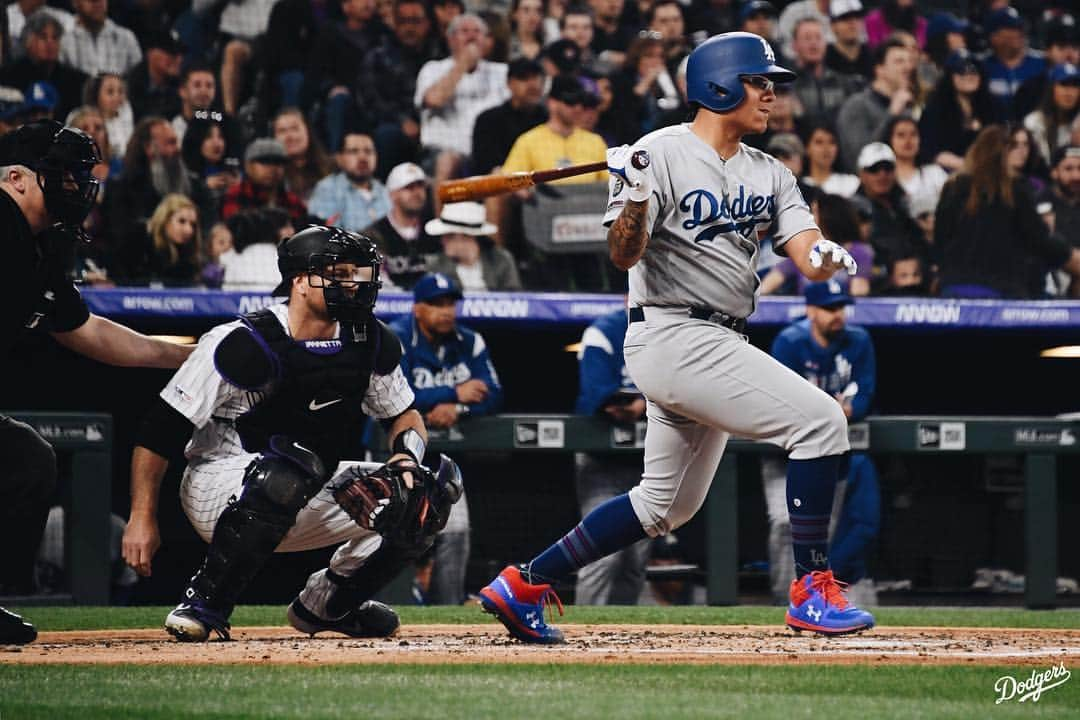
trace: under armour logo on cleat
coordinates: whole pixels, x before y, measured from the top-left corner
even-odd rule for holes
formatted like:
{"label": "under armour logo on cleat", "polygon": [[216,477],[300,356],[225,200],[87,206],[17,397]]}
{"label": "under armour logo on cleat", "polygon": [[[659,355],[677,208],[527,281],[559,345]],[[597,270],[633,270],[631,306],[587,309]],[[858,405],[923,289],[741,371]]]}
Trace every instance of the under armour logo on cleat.
{"label": "under armour logo on cleat", "polygon": [[812,607],[808,607],[807,612],[808,616],[812,618],[816,622],[820,622],[822,615],[822,611]]}

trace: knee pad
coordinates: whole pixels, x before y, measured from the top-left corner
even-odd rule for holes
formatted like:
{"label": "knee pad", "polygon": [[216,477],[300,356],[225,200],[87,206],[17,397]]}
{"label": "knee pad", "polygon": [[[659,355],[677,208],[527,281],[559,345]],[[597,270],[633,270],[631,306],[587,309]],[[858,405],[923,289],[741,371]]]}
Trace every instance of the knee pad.
{"label": "knee pad", "polygon": [[237,502],[251,510],[271,514],[287,514],[292,517],[319,491],[326,480],[326,468],[316,454],[300,445],[281,436],[273,436],[269,443],[270,449],[251,463],[244,472],[243,491]]}

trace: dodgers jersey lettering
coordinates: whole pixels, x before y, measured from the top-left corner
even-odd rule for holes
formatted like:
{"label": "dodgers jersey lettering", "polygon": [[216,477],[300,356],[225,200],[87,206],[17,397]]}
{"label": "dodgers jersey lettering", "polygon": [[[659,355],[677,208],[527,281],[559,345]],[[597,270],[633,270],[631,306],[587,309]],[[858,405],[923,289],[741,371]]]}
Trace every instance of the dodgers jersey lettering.
{"label": "dodgers jersey lettering", "polygon": [[[794,234],[818,228],[791,172],[774,157],[741,143],[738,152],[725,163],[712,147],[692,133],[688,123],[652,131],[633,146],[649,150],[650,164],[644,172],[651,174],[653,193],[649,203],[647,221],[650,237],[643,257],[629,270],[629,302],[631,306],[707,307],[745,318],[754,312],[759,281],[756,271],[759,236],[774,227],[774,248],[781,249]],[[603,223],[609,226],[619,215],[629,196],[623,180],[613,173],[609,180],[609,200]]]}

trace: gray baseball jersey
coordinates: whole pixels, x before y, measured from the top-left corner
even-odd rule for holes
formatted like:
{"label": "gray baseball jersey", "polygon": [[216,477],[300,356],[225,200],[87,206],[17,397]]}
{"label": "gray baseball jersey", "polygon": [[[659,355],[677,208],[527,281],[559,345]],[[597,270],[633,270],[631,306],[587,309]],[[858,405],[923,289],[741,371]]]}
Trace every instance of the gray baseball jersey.
{"label": "gray baseball jersey", "polygon": [[[629,303],[635,306],[706,307],[744,318],[753,313],[759,280],[755,270],[760,236],[772,229],[775,249],[782,249],[788,240],[801,231],[818,228],[791,172],[772,156],[743,144],[732,158],[724,162],[712,147],[692,133],[688,123],[653,131],[633,145],[649,151],[651,165],[644,171],[651,176],[653,194],[649,204],[647,221],[650,237],[644,256],[629,270]],[[623,179],[611,173],[605,225],[617,219],[629,195]]]}

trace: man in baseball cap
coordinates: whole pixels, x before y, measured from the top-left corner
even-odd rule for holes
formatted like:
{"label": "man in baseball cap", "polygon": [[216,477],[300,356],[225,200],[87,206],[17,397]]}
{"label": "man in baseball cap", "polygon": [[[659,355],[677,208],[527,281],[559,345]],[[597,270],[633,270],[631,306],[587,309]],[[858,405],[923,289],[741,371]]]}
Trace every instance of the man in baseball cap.
{"label": "man in baseball cap", "polygon": [[863,147],[858,156],[857,168],[861,184],[857,193],[869,199],[873,209],[871,240],[878,260],[886,264],[898,253],[905,252],[911,247],[916,248],[925,261],[929,249],[922,230],[909,213],[905,199],[905,195],[897,180],[896,173],[896,158],[891,148],[883,142],[872,142]]}
{"label": "man in baseball cap", "polygon": [[1041,192],[1036,201],[1036,207],[1053,231],[1065,237],[1073,247],[1080,247],[1080,146],[1068,145],[1059,148],[1055,151],[1052,159],[1051,170],[1052,185]]}
{"label": "man in baseball cap", "polygon": [[869,81],[873,79],[873,60],[871,51],[864,41],[865,36],[864,9],[860,0],[831,0],[829,7],[830,28],[835,38],[827,47],[824,63],[827,68],[843,75],[859,75]]}
{"label": "man in baseball cap", "polygon": [[422,169],[416,164],[407,162],[395,166],[387,176],[386,187],[389,193],[391,206],[387,214],[365,229],[363,233],[374,240],[383,258],[384,273],[393,285],[408,290],[427,272],[426,256],[441,252],[441,244],[438,238],[429,234],[424,228],[427,217],[429,180]]}
{"label": "man in baseball cap", "polygon": [[1028,47],[1023,20],[1014,8],[1006,7],[990,12],[985,19],[983,25],[991,51],[983,64],[986,83],[1003,117],[1017,118],[1017,110],[1014,104],[1014,95],[1023,83],[1044,73],[1047,67],[1046,58]]}

